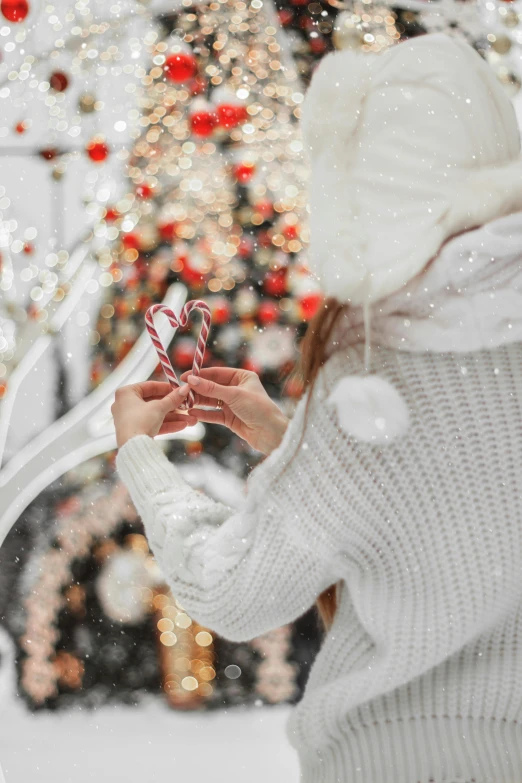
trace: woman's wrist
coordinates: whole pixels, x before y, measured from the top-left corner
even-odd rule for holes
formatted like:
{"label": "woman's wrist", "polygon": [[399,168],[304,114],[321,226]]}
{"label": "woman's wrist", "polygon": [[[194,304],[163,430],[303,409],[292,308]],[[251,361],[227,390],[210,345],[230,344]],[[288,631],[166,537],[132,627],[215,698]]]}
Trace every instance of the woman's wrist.
{"label": "woman's wrist", "polygon": [[274,415],[266,429],[266,443],[263,444],[262,453],[268,456],[273,450],[279,446],[287,428],[289,421],[280,410],[279,412]]}
{"label": "woman's wrist", "polygon": [[123,431],[117,432],[117,449],[122,448],[125,443],[132,438],[139,435],[148,435],[148,433],[142,431],[134,430]]}

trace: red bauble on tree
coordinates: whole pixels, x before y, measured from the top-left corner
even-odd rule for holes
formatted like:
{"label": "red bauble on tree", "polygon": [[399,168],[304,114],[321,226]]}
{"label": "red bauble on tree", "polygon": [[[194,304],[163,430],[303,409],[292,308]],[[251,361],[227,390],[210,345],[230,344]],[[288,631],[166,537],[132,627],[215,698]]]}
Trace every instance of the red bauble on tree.
{"label": "red bauble on tree", "polygon": [[154,191],[151,185],[143,183],[136,187],[136,196],[143,200],[150,199],[153,195]]}
{"label": "red bauble on tree", "polygon": [[131,249],[138,250],[140,246],[140,239],[138,234],[130,232],[123,235],[121,240],[122,244],[125,249]]}
{"label": "red bauble on tree", "polygon": [[212,110],[205,108],[193,112],[190,116],[190,126],[193,134],[200,137],[207,137],[211,135],[218,124],[218,119],[216,114]]}
{"label": "red bauble on tree", "polygon": [[181,369],[185,369],[192,366],[193,359],[196,347],[196,343],[194,339],[190,337],[180,337],[175,344],[173,351],[173,362],[174,366]]}
{"label": "red bauble on tree", "polygon": [[60,71],[56,71],[51,74],[49,79],[50,87],[57,92],[61,92],[65,91],[69,84],[69,80],[66,74]]}
{"label": "red bauble on tree", "polygon": [[29,3],[25,0],[1,0],[0,6],[0,10],[3,16],[10,22],[19,23],[25,20],[29,12]]}
{"label": "red bauble on tree", "polygon": [[158,229],[161,239],[165,241],[173,241],[176,235],[176,231],[177,225],[175,222],[166,222],[158,225]]}
{"label": "red bauble on tree", "polygon": [[191,53],[185,52],[181,52],[168,55],[163,68],[167,79],[175,83],[182,83],[191,79],[196,75],[197,69],[197,63],[195,58]]}
{"label": "red bauble on tree", "polygon": [[113,222],[119,218],[120,217],[120,213],[119,212],[116,208],[112,207],[107,207],[105,215],[105,218],[104,218],[106,222]]}
{"label": "red bauble on tree", "polygon": [[238,254],[241,258],[247,258],[251,256],[254,249],[254,241],[253,237],[249,236],[242,236],[237,250]]}
{"label": "red bauble on tree", "polygon": [[109,147],[101,137],[95,137],[87,144],[86,151],[90,159],[95,162],[101,162],[105,161],[109,153]]}
{"label": "red bauble on tree", "polygon": [[323,298],[323,296],[319,291],[314,291],[303,295],[299,299],[302,318],[305,320],[310,320],[316,313]]}
{"label": "red bauble on tree", "polygon": [[265,220],[270,219],[273,215],[274,211],[273,207],[273,203],[268,199],[262,199],[254,204],[254,208]]}
{"label": "red bauble on tree", "polygon": [[234,176],[239,183],[244,185],[250,181],[254,174],[256,170],[255,165],[251,163],[246,162],[234,165],[233,170]]}
{"label": "red bauble on tree", "polygon": [[266,274],[264,281],[264,289],[267,294],[274,296],[283,296],[287,291],[287,272],[286,268],[281,268],[281,269],[270,271]]}
{"label": "red bauble on tree", "polygon": [[257,243],[260,248],[272,248],[273,246],[272,239],[273,231],[269,229],[270,230],[263,230],[259,231],[257,238]]}
{"label": "red bauble on tree", "polygon": [[268,300],[264,300],[260,305],[258,312],[258,318],[264,325],[277,322],[280,316],[280,311],[278,306],[276,302]]}
{"label": "red bauble on tree", "polygon": [[229,322],[231,315],[231,306],[229,300],[224,297],[218,297],[210,303],[213,324],[222,325]]}
{"label": "red bauble on tree", "polygon": [[317,54],[322,54],[327,49],[327,44],[325,38],[321,36],[316,37],[318,38],[311,38],[309,43],[312,53]]}
{"label": "red bauble on tree", "polygon": [[212,94],[212,99],[218,119],[219,127],[226,130],[236,127],[247,120],[249,115],[243,100],[237,97],[236,92],[228,87],[223,86],[217,88]]}
{"label": "red bauble on tree", "polygon": [[204,281],[204,274],[196,270],[189,266],[184,266],[184,267],[180,274],[181,279],[188,285],[192,287],[197,288],[202,286]]}
{"label": "red bauble on tree", "polygon": [[194,259],[190,258],[186,255],[178,255],[176,259],[177,265],[181,265],[180,278],[189,286],[196,288],[202,287],[204,282],[206,272],[203,264],[198,263],[198,258]]}
{"label": "red bauble on tree", "polygon": [[283,236],[288,240],[293,240],[298,238],[299,234],[299,230],[297,225],[293,224],[287,225],[282,229]]}
{"label": "red bauble on tree", "polygon": [[38,151],[39,156],[48,161],[53,160],[58,156],[59,152],[56,148],[45,148]]}
{"label": "red bauble on tree", "polygon": [[246,107],[240,104],[224,103],[218,105],[216,110],[220,127],[227,129],[231,129],[239,125],[248,119],[248,113]]}
{"label": "red bauble on tree", "polygon": [[293,19],[294,15],[292,10],[288,9],[281,9],[278,13],[278,17],[281,24],[283,26],[289,25]]}

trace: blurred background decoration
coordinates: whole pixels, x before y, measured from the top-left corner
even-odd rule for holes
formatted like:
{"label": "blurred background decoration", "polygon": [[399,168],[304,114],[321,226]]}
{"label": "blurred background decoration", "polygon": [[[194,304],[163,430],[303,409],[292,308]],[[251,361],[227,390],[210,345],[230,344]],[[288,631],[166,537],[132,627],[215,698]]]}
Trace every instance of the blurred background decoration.
{"label": "blurred background decoration", "polygon": [[[187,298],[205,298],[212,310],[213,326],[204,364],[238,366],[257,372],[270,394],[290,416],[303,388],[295,381],[285,382],[298,357],[298,343],[321,300],[318,284],[307,269],[307,167],[298,126],[300,107],[315,65],[332,48],[378,52],[411,37],[441,29],[467,39],[490,64],[521,112],[522,3],[518,0],[409,0],[390,5],[378,0],[277,0],[222,0],[199,4],[153,0],[76,0],[2,0],[0,6],[0,318],[0,464],[5,472],[9,460],[103,383],[132,349],[143,331],[146,308],[163,300],[172,283],[184,286]],[[292,704],[299,700],[322,636],[314,608],[293,624],[243,644],[230,643],[194,622],[168,590],[150,552],[140,520],[114,470],[115,440],[111,450],[77,465],[47,486],[20,516],[0,551],[0,619],[13,661],[13,686],[31,710],[54,710],[80,704],[94,708],[108,701],[135,704],[154,693],[175,710],[215,710],[231,705]],[[241,498],[247,473],[262,458],[223,428],[202,425],[195,434],[161,441],[190,484],[233,506]],[[181,372],[191,366],[198,325],[189,324],[170,345],[171,362]],[[69,299],[72,303],[57,329],[53,313]],[[21,373],[21,361],[30,354],[32,364]],[[165,380],[159,364],[151,378]]]}

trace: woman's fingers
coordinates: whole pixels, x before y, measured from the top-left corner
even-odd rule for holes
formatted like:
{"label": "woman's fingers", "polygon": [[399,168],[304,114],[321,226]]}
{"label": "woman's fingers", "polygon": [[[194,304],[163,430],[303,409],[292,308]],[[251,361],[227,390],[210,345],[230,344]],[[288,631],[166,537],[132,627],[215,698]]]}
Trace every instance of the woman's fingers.
{"label": "woman's fingers", "polygon": [[[238,378],[238,370],[230,367],[210,367],[201,369],[199,377],[224,385],[236,385]],[[192,375],[192,370],[187,370],[181,376],[181,381],[187,382],[188,375]]]}
{"label": "woman's fingers", "polygon": [[142,390],[143,398],[162,398],[172,390],[172,388],[169,383],[165,382],[151,381],[146,381],[138,384]]}
{"label": "woman's fingers", "polygon": [[187,423],[176,421],[164,421],[158,433],[159,434],[163,434],[176,433],[184,430],[188,426],[192,426]]}
{"label": "woman's fingers", "polygon": [[[194,396],[194,405],[211,406],[215,406],[216,400],[198,393],[195,393]],[[195,388],[191,387],[193,392],[195,392]]]}
{"label": "woman's fingers", "polygon": [[[148,402],[153,401],[160,400],[164,399],[166,395],[170,393],[172,389],[168,383],[163,384],[166,388],[162,392],[158,393],[154,393],[150,395],[144,395],[144,400]],[[206,405],[211,406],[215,405],[215,400],[198,394],[195,394],[194,404],[199,405]]]}
{"label": "woman's fingers", "polygon": [[148,381],[143,383],[139,384],[144,401],[148,402],[165,400],[166,402],[173,399],[181,404],[185,398],[189,387],[185,384],[179,387],[172,387],[168,382],[162,382]]}
{"label": "woman's fingers", "polygon": [[186,400],[189,390],[189,385],[184,385],[171,391],[160,400],[153,403],[154,405],[158,406],[164,415],[175,410],[175,409],[180,407]]}
{"label": "woman's fingers", "polygon": [[238,392],[237,386],[232,386],[222,385],[212,380],[208,380],[200,376],[188,375],[187,382],[191,388],[196,392],[198,396],[202,395],[213,400],[208,404],[214,404],[214,400],[220,399],[224,402],[230,404],[237,398]]}
{"label": "woman's fingers", "polygon": [[191,409],[192,414],[197,418],[195,419],[206,423],[215,423],[225,425],[225,413],[222,409],[214,410],[207,410],[199,409],[193,408],[195,409]]}
{"label": "woman's fingers", "polygon": [[197,423],[198,419],[191,414],[185,414],[174,411],[173,412],[167,413],[163,420],[166,422],[178,422],[186,426],[192,426]]}

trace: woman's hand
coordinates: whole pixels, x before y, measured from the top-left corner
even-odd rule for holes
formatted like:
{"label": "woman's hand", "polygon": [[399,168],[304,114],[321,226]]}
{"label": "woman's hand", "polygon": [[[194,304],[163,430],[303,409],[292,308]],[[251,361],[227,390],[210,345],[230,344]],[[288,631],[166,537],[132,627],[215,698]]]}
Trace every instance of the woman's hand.
{"label": "woman's hand", "polygon": [[198,419],[189,413],[177,410],[185,400],[189,390],[188,384],[172,391],[171,385],[166,382],[147,381],[142,383],[127,385],[116,390],[114,403],[111,407],[111,412],[114,418],[118,448],[122,447],[125,442],[136,435],[143,434],[153,437],[159,434],[174,433],[196,424]]}
{"label": "woman's hand", "polygon": [[195,393],[195,405],[216,406],[217,399],[223,401],[223,408],[216,410],[204,410],[195,407],[190,410],[191,415],[200,421],[225,425],[255,449],[267,455],[279,445],[289,421],[267,394],[256,373],[227,367],[203,368],[199,377],[192,376],[189,371],[183,373],[180,380],[188,382]]}

